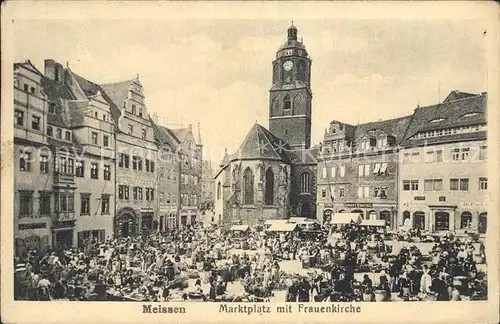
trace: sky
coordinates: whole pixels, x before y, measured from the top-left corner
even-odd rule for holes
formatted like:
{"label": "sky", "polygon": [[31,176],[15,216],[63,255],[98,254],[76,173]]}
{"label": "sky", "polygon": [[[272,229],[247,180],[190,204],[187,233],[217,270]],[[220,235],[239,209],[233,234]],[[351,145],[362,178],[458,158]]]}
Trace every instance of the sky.
{"label": "sky", "polygon": [[[172,128],[200,123],[205,157],[218,164],[226,147],[231,154],[237,148],[255,121],[268,128],[268,91],[271,86],[272,61],[279,46],[284,43],[291,20],[200,19],[178,20],[51,20],[16,20],[14,24],[15,45],[14,54],[15,61],[31,60],[43,73],[43,59],[51,58],[70,67],[74,72],[96,83],[107,83],[132,79],[138,74],[144,89],[148,113],[157,114],[161,123]],[[416,107],[435,104],[453,90],[477,93],[488,91],[483,28],[480,21],[466,20],[313,20],[302,19],[293,21],[312,59],[312,144],[320,143],[329,121],[336,120],[354,124],[410,115]]]}

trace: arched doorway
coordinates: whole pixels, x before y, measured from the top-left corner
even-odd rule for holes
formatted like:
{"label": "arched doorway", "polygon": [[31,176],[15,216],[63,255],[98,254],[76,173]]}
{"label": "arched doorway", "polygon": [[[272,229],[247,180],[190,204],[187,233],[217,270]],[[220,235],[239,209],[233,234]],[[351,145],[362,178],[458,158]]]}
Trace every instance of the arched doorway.
{"label": "arched doorway", "polygon": [[487,213],[485,212],[480,214],[479,213],[478,226],[478,232],[481,234],[485,234],[487,230]]}
{"label": "arched doorway", "polygon": [[466,212],[462,212],[460,220],[460,229],[467,229],[471,228],[472,218],[472,213],[465,211]]}
{"label": "arched doorway", "polygon": [[369,220],[376,220],[377,218],[377,214],[375,210],[372,210],[368,212],[367,215],[366,219]]}
{"label": "arched doorway", "polygon": [[364,214],[362,210],[356,209],[354,210],[352,210],[351,213],[356,213],[360,215],[363,220],[364,218]]}
{"label": "arched doorway", "polygon": [[434,224],[436,232],[437,231],[448,231],[449,229],[449,220],[450,216],[448,212],[440,211],[435,213],[435,224]]}
{"label": "arched doorway", "polygon": [[119,237],[127,237],[132,236],[132,237],[136,236],[136,216],[134,210],[131,208],[124,208],[118,212],[115,218],[115,235]]}
{"label": "arched doorway", "polygon": [[297,205],[297,213],[296,213],[299,217],[303,217],[310,218],[314,215],[314,207],[313,207],[311,202],[309,201],[300,201]]}
{"label": "arched doorway", "polygon": [[404,211],[403,214],[403,220],[402,225],[406,227],[409,227],[410,225],[411,213],[408,211]]}
{"label": "arched doorway", "polygon": [[418,211],[413,214],[413,224],[412,228],[424,230],[425,228],[425,213],[420,211]]}
{"label": "arched doorway", "polygon": [[391,224],[391,215],[390,211],[387,211],[385,210],[380,212],[380,220],[384,220],[385,224],[385,226],[390,226]]}

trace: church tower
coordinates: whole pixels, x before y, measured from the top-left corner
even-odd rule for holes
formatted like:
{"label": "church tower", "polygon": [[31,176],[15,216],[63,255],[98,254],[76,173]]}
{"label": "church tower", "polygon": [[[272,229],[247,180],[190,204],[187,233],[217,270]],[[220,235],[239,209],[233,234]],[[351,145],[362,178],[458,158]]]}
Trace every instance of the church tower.
{"label": "church tower", "polygon": [[280,46],[276,54],[276,58],[272,63],[273,70],[272,77],[272,86],[270,90],[269,113],[269,130],[277,136],[284,140],[294,149],[306,149],[310,147],[311,137],[311,108],[312,94],[310,85],[311,69],[311,60],[302,41],[298,41],[297,36],[297,28],[292,24],[288,29],[287,41]]}

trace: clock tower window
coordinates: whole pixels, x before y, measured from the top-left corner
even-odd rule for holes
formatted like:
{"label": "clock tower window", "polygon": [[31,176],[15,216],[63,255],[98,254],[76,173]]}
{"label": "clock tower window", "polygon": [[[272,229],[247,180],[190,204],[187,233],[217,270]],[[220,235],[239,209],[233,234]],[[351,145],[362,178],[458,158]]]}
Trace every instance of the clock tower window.
{"label": "clock tower window", "polygon": [[288,93],[284,98],[284,110],[291,110],[292,103],[290,97],[290,96]]}

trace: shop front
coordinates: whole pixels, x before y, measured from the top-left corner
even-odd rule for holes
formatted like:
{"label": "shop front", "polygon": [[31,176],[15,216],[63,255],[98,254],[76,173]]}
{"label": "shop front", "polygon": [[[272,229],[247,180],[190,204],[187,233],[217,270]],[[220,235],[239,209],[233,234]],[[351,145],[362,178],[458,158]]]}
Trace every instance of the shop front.
{"label": "shop front", "polygon": [[377,203],[355,202],[347,202],[337,206],[333,209],[335,213],[355,213],[360,215],[362,219],[369,220],[383,220],[387,226],[392,227],[395,223],[396,211],[395,204],[389,203]]}

